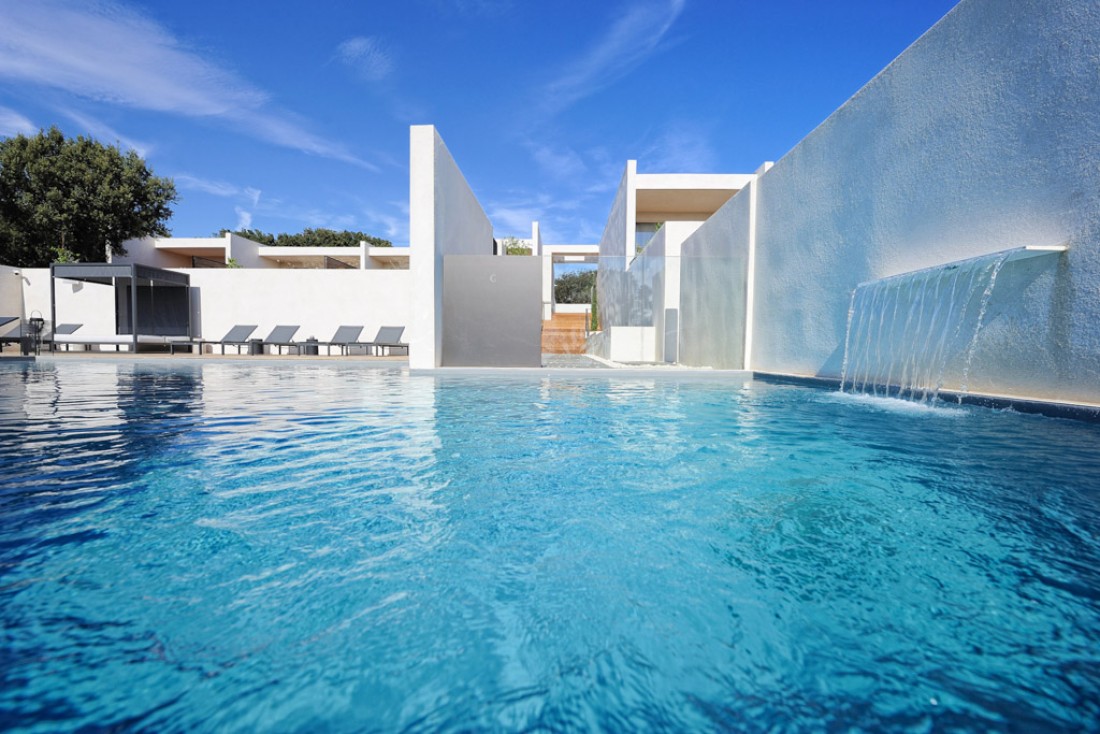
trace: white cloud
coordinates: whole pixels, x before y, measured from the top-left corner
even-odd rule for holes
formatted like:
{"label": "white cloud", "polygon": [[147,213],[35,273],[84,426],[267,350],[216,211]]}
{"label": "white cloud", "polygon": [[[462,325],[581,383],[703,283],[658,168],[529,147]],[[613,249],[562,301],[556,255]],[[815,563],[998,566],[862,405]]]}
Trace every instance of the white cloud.
{"label": "white cloud", "polygon": [[[244,192],[235,185],[224,182],[205,179],[183,173],[172,175],[172,177],[176,184],[182,188],[195,190],[217,196],[228,198],[234,198],[239,196]],[[252,189],[245,189],[245,193]]]}
{"label": "white cloud", "polygon": [[248,229],[250,229],[252,225],[252,214],[238,206],[234,208],[234,210],[238,217],[235,229],[238,231]]}
{"label": "white cloud", "polygon": [[87,133],[108,145],[117,143],[124,148],[131,148],[141,156],[146,157],[153,151],[153,145],[128,138],[101,121],[83,114],[70,110],[61,110],[62,114],[75,122]]}
{"label": "white cloud", "polygon": [[606,87],[627,75],[655,51],[683,10],[684,0],[664,0],[660,2],[645,2],[629,8],[585,54],[570,64],[562,74],[543,89],[543,102],[546,112],[552,114],[567,108],[576,102]]}
{"label": "white cloud", "polygon": [[408,242],[409,236],[408,232],[409,228],[408,223],[407,203],[397,203],[393,205],[403,212],[403,217],[374,209],[367,209],[364,213],[373,228],[381,227],[381,229],[369,233],[384,237],[394,243],[403,244]]}
{"label": "white cloud", "polygon": [[38,129],[30,120],[21,114],[9,108],[4,107],[0,107],[0,136],[11,137],[19,134],[30,135],[37,133]]}
{"label": "white cloud", "polygon": [[380,40],[373,37],[354,37],[343,42],[337,47],[336,56],[344,64],[355,71],[362,78],[368,81],[380,81],[389,75],[393,69],[392,55],[388,52]]}
{"label": "white cloud", "polygon": [[5,3],[3,21],[0,25],[0,77],[63,90],[84,98],[115,105],[189,117],[218,119],[259,139],[285,147],[374,169],[373,165],[359,159],[344,148],[309,131],[304,123],[270,105],[268,94],[181,42],[156,22],[118,3],[81,3],[59,0]]}

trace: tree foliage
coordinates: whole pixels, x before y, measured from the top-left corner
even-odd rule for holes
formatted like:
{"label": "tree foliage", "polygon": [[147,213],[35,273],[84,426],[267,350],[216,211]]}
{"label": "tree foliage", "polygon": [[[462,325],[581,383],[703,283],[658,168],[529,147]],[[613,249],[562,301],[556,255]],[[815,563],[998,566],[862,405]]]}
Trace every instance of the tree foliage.
{"label": "tree foliage", "polygon": [[502,240],[501,242],[504,247],[506,255],[512,255],[527,256],[531,255],[531,247],[526,244],[517,238],[513,237],[509,237]]}
{"label": "tree foliage", "polygon": [[[361,240],[372,246],[387,247],[393,246],[391,241],[356,231],[339,231],[323,228],[312,229],[308,228],[299,233],[291,234],[283,233],[276,235],[253,229],[245,229],[233,231],[234,234],[264,245],[310,247],[358,247]],[[231,230],[221,229],[216,236],[223,236]]]}
{"label": "tree foliage", "polygon": [[103,262],[108,251],[124,255],[122,244],[126,239],[169,234],[166,223],[172,214],[171,205],[177,198],[173,180],[155,176],[137,152],[122,150],[82,136],[69,140],[55,127],[32,136],[19,135],[0,140],[0,262],[19,267],[43,267],[59,260]]}
{"label": "tree foliage", "polygon": [[555,302],[563,304],[573,304],[590,303],[592,299],[592,290],[596,284],[597,273],[595,269],[566,273],[557,278],[554,285]]}

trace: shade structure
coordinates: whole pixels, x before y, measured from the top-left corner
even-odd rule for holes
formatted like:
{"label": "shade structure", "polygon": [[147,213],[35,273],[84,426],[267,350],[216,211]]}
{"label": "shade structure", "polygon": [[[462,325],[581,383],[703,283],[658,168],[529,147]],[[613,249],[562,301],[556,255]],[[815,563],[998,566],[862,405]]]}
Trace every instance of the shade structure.
{"label": "shade structure", "polygon": [[51,264],[51,320],[57,324],[56,283],[58,279],[84,282],[111,286],[114,290],[115,320],[115,337],[128,335],[135,353],[142,337],[189,337],[191,333],[191,298],[190,275],[136,263],[122,264],[100,263]]}

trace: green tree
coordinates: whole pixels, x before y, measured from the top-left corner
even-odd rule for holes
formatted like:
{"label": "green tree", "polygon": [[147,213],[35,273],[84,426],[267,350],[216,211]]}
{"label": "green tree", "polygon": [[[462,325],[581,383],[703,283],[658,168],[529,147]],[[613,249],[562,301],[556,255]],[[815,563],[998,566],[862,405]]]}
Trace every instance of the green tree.
{"label": "green tree", "polygon": [[[235,230],[233,233],[240,236],[263,245],[274,245],[276,242],[276,235],[267,233],[260,230],[249,229]],[[231,230],[223,229],[217,233],[217,236],[222,237]]]}
{"label": "green tree", "polygon": [[501,241],[505,249],[505,255],[516,255],[527,256],[531,255],[531,248],[520,240],[514,237],[508,237]]}
{"label": "green tree", "polygon": [[170,206],[178,198],[172,179],[156,177],[136,151],[123,151],[83,136],[68,140],[55,126],[32,136],[19,135],[0,140],[0,262],[19,267],[44,267],[55,261],[103,261],[107,253],[126,254],[122,244],[126,239],[170,234],[166,224],[172,213]]}
{"label": "green tree", "polygon": [[581,304],[591,302],[592,290],[596,283],[597,271],[593,269],[584,271],[566,273],[556,278],[554,286],[555,302],[563,304]]}
{"label": "green tree", "polygon": [[[358,247],[361,240],[372,246],[391,247],[393,242],[358,231],[338,231],[325,228],[306,229],[299,233],[292,234],[284,233],[276,235],[253,229],[236,230],[233,233],[264,245],[311,247]],[[222,236],[231,230],[221,229],[216,236]]]}

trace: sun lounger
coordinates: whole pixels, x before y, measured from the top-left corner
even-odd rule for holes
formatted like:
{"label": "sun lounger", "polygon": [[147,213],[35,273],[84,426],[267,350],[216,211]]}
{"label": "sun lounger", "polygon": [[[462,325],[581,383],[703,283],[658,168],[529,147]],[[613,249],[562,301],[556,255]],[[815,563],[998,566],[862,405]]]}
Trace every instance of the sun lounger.
{"label": "sun lounger", "polygon": [[[133,346],[135,341],[133,335],[124,334],[106,335],[58,335],[56,331],[51,341],[55,345],[80,345],[86,350],[94,346],[114,346],[117,352],[123,346]],[[145,345],[150,346],[167,346],[171,347],[194,344],[188,336],[137,335],[137,346]]]}
{"label": "sun lounger", "polygon": [[275,327],[264,341],[264,345],[269,345],[277,348],[279,355],[283,347],[297,349],[300,355],[300,345],[292,341],[294,335],[300,327],[299,325],[281,325]]}
{"label": "sun lounger", "polygon": [[329,341],[320,343],[325,345],[329,354],[332,346],[336,346],[340,347],[341,355],[346,354],[348,347],[356,343],[364,327],[362,326],[356,326],[342,325],[336,331],[333,336]]}
{"label": "sun lounger", "polygon": [[241,346],[247,346],[249,342],[249,338],[258,325],[234,325],[220,341],[199,341],[199,348],[201,353],[204,344],[216,345],[220,345],[221,352],[224,356],[224,350],[226,346],[236,346],[239,354]]}
{"label": "sun lounger", "polygon": [[49,336],[44,339],[44,342],[48,344],[50,351],[56,351],[57,344],[56,337],[64,337],[73,335],[84,324],[58,324],[54,328]]}
{"label": "sun lounger", "polygon": [[14,328],[0,336],[0,348],[7,344],[20,343],[22,336],[22,324],[20,316],[0,316],[0,326],[7,325],[13,321],[17,322]]}
{"label": "sun lounger", "polygon": [[370,349],[372,354],[384,355],[387,349],[391,350],[395,348],[399,348],[404,349],[407,355],[409,345],[400,341],[402,335],[405,327],[383,326],[379,330],[373,341],[357,343],[351,346],[359,346]]}

